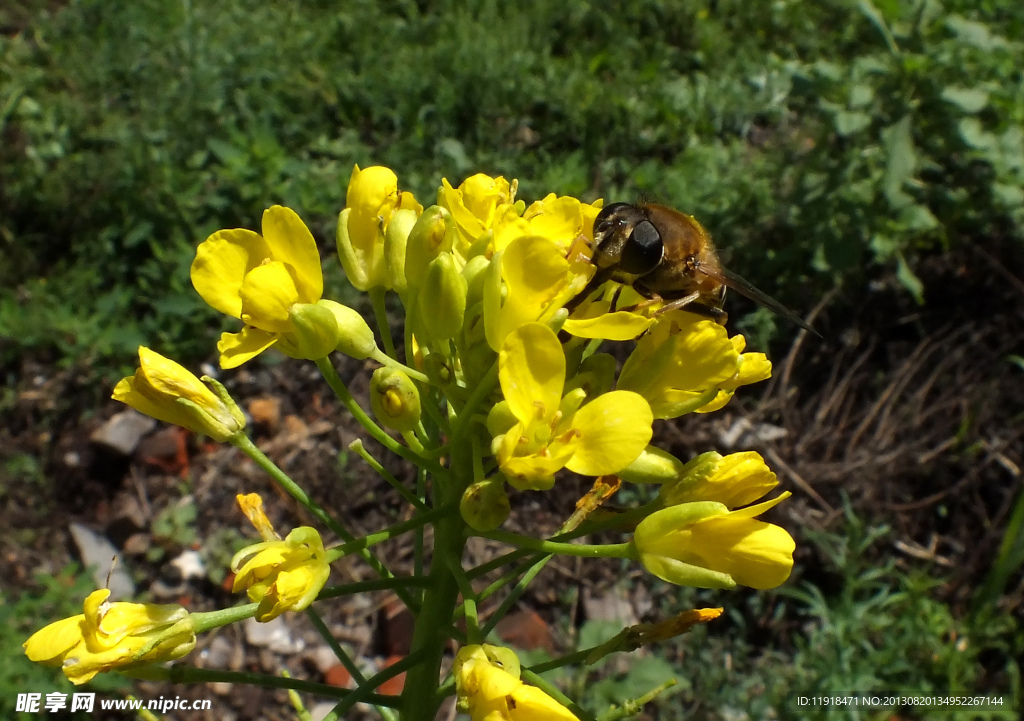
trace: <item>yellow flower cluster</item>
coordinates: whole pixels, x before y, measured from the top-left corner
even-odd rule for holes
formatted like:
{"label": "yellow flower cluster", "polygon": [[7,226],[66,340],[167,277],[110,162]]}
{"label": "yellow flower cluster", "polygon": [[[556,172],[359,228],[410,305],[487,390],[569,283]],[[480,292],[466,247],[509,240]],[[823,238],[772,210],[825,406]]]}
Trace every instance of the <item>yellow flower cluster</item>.
{"label": "yellow flower cluster", "polygon": [[[529,205],[516,198],[517,183],[478,173],[456,187],[443,179],[435,204],[424,208],[387,167],[355,167],[336,232],[338,257],[351,285],[370,294],[376,311],[383,311],[385,291],[395,292],[405,308],[405,358],[400,362],[385,327],[381,348],[359,312],[325,297],[320,255],[313,235],[294,210],[274,205],[263,214],[261,233],[245,229],[219,230],[200,245],[190,271],[194,288],[210,306],[242,322],[240,330],[223,334],[218,345],[222,368],[235,368],[273,347],[294,358],[314,360],[331,383],[329,355],[335,351],[380,363],[370,385],[371,420],[336,378],[332,387],[375,438],[430,471],[448,508],[458,505],[466,525],[483,534],[494,531],[509,515],[508,485],[519,491],[549,490],[563,470],[586,476],[617,476],[627,482],[661,484],[657,500],[642,509],[632,538],[605,553],[637,560],[651,573],[669,582],[708,588],[775,588],[791,574],[794,544],[786,530],[757,518],[789,495],[762,500],[778,483],[758,453],[705,454],[685,463],[650,445],[655,421],[722,409],[739,387],[769,378],[772,367],[763,354],[745,352],[745,339],[706,317],[644,300],[632,289],[613,286],[592,295],[594,224],[603,205],[552,194]],[[82,684],[99,671],[176,658],[193,648],[195,627],[184,608],[105,602],[109,591],[96,591],[85,602],[85,614],[49,625],[25,643],[30,659],[61,666],[72,681]],[[316,529],[301,526],[280,539],[253,493],[238,502],[264,539],[233,557],[234,591],[246,590],[260,622],[310,606],[328,579],[331,561],[345,550],[326,550]],[[139,370],[116,385],[114,397],[152,416],[252,451],[243,415],[219,382],[193,373],[148,348],[139,348]],[[461,706],[476,721],[577,718],[544,692],[521,681],[518,660],[506,650],[472,644],[459,653],[454,670]],[[569,544],[527,538],[523,547],[572,553]],[[599,352],[603,341],[635,342],[628,355]],[[388,436],[382,427],[400,432],[407,446]]]}

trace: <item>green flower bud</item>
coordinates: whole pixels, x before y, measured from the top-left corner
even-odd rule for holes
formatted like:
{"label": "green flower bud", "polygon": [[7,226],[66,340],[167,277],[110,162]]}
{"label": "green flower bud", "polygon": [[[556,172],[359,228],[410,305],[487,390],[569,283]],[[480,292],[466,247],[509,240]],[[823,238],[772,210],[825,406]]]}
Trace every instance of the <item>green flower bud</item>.
{"label": "green flower bud", "polygon": [[465,491],[460,502],[460,512],[467,524],[475,530],[480,532],[492,530],[499,526],[506,520],[510,513],[510,503],[504,487],[504,480],[500,475],[493,478],[472,484]]}
{"label": "green flower bud", "polygon": [[467,282],[467,306],[471,306],[482,301],[484,282],[486,275],[486,271],[490,264],[489,260],[483,256],[477,256],[470,259],[463,269],[462,273]]}
{"label": "green flower bud", "polygon": [[326,357],[334,350],[338,342],[340,331],[334,314],[329,309],[317,304],[298,303],[289,308],[289,316],[294,330],[281,338],[277,345],[283,352],[292,357],[303,359],[315,360]]}
{"label": "green flower bud", "polygon": [[417,289],[422,286],[429,264],[442,253],[451,251],[457,236],[457,230],[449,212],[439,206],[432,206],[425,210],[413,227],[407,238],[405,268],[407,287]]}
{"label": "green flower bud", "polygon": [[361,360],[373,354],[377,348],[373,332],[363,318],[356,310],[331,300],[322,300],[317,304],[326,308],[333,313],[339,329],[339,334],[335,349],[351,357]]}
{"label": "green flower bud", "polygon": [[383,367],[376,370],[371,378],[370,391],[371,406],[375,416],[382,425],[401,432],[413,431],[419,423],[421,412],[419,392],[414,383],[403,371]]}
{"label": "green flower bud", "polygon": [[429,264],[423,285],[419,292],[418,310],[420,318],[431,341],[435,342],[447,340],[456,336],[462,329],[466,305],[467,282],[457,267],[454,256],[450,253],[442,253]]}
{"label": "green flower bud", "polygon": [[414,209],[402,209],[394,212],[386,231],[384,243],[384,252],[391,288],[400,294],[405,294],[407,287],[407,282],[405,269],[407,254],[407,241],[412,229],[416,224],[419,216]]}
{"label": "green flower bud", "polygon": [[508,432],[518,421],[511,409],[508,401],[502,400],[491,407],[486,420],[486,426],[492,438],[495,438]]}
{"label": "green flower bud", "polygon": [[677,479],[684,468],[682,461],[665,451],[653,446],[648,446],[634,462],[616,474],[624,481],[634,483],[665,483]]}

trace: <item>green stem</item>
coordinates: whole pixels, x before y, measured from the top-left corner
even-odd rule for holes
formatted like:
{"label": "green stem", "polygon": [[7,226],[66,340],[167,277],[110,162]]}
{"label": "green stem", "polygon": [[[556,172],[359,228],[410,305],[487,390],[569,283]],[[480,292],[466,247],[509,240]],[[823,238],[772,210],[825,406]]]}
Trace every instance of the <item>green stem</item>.
{"label": "green stem", "polygon": [[593,716],[585,711],[563,693],[555,686],[537,674],[527,668],[521,670],[521,676],[523,680],[541,689],[554,699],[565,706],[577,716],[582,721],[594,721]]}
{"label": "green stem", "polygon": [[476,595],[469,580],[466,576],[460,560],[450,555],[446,555],[444,560],[455,578],[463,599],[461,607],[464,611],[467,625],[467,639],[470,644],[477,644],[482,642],[476,606]]}
{"label": "green stem", "polygon": [[418,515],[407,521],[395,525],[376,533],[370,534],[339,546],[327,549],[327,559],[329,563],[337,560],[353,552],[363,550],[445,517],[450,516],[457,511],[458,505],[454,503],[450,503],[427,512]]}
{"label": "green stem", "polygon": [[565,543],[539,539],[502,531],[477,532],[475,535],[527,549],[548,554],[557,554],[593,558],[618,558],[637,559],[636,551],[632,543],[602,544],[597,545]]}
{"label": "green stem", "polygon": [[341,380],[329,359],[325,358],[317,360],[316,364],[330,387],[356,420],[379,442],[392,452],[420,467],[426,468],[431,472],[443,478],[448,476],[448,472],[435,462],[422,457],[390,436],[373,421],[365,411],[355,400],[345,385]]}
{"label": "green stem", "polygon": [[422,577],[409,576],[411,577],[396,577],[385,579],[375,579],[328,587],[323,588],[316,599],[320,600],[366,592],[382,590],[392,590],[398,588],[418,587],[423,588],[429,587],[429,579]]}
{"label": "green stem", "polygon": [[370,678],[335,707],[323,721],[328,721],[339,718],[357,703],[362,702],[369,702],[368,699],[374,696],[371,692],[389,680],[414,667],[422,660],[420,654],[413,653],[379,672]]}
{"label": "green stem", "polygon": [[[331,517],[318,505],[309,498],[308,494],[264,454],[247,436],[240,434],[231,439],[232,444],[244,452],[263,469],[285,490],[328,528],[346,542],[355,541],[356,537],[337,521]],[[393,578],[394,576],[375,555],[364,549],[358,553],[378,575],[384,578]],[[404,589],[396,588],[395,592],[404,603],[409,604],[414,600]]]}
{"label": "green stem", "polygon": [[[306,614],[316,629],[341,663],[345,667],[356,682],[357,686],[361,687],[366,684],[366,678],[355,662],[341,646],[330,631],[319,614],[312,608],[306,608]],[[382,707],[377,710],[389,721],[395,718],[391,713],[389,708],[386,712]]]}
{"label": "green stem", "polygon": [[[440,679],[440,670],[445,648],[450,637],[450,626],[459,593],[458,581],[444,558],[448,556],[461,562],[466,542],[466,527],[460,513],[453,513],[440,519],[435,526],[433,555],[428,576],[431,586],[424,596],[422,608],[418,614],[412,640],[411,652],[423,654],[422,662],[408,672],[402,696],[403,721],[433,721],[436,713],[435,698]],[[444,483],[434,479],[435,505],[457,504],[471,480],[471,464],[469,443],[462,442],[452,446],[452,472]]]}
{"label": "green stem", "polygon": [[250,618],[254,616],[258,607],[259,603],[251,603],[239,606],[207,612],[194,612],[189,614],[193,629],[197,635],[206,631]]}
{"label": "green stem", "polygon": [[453,443],[457,439],[461,439],[468,430],[477,407],[483,402],[492,391],[498,380],[498,361],[495,360],[488,372],[474,390],[470,397],[459,411],[452,435]]}
{"label": "green stem", "polygon": [[509,595],[504,598],[499,606],[491,616],[481,632],[485,639],[506,614],[511,607],[522,595],[533,580],[550,560],[554,556],[544,555],[534,561],[520,580],[515,585]]}
{"label": "green stem", "polygon": [[385,299],[386,289],[380,286],[369,289],[369,294],[371,301],[374,314],[383,343],[388,356],[395,357],[395,347],[388,322]]}
{"label": "green stem", "polygon": [[383,365],[403,372],[412,379],[427,384],[431,383],[427,375],[414,369],[377,349],[371,353],[369,357]]}
{"label": "green stem", "polygon": [[355,439],[349,445],[349,449],[359,455],[364,461],[408,502],[419,510],[424,511],[428,510],[428,506],[409,490],[393,475],[384,468],[367,450],[361,439]]}
{"label": "green stem", "polygon": [[[144,680],[162,681],[178,684],[209,683],[220,682],[251,685],[269,688],[292,689],[329,697],[345,699],[358,691],[338,688],[325,684],[298,679],[247,672],[240,672],[198,668],[183,664],[175,664],[170,666],[155,665],[120,671],[123,675]],[[359,700],[376,706],[396,708],[400,697],[377,694],[368,694]]]}

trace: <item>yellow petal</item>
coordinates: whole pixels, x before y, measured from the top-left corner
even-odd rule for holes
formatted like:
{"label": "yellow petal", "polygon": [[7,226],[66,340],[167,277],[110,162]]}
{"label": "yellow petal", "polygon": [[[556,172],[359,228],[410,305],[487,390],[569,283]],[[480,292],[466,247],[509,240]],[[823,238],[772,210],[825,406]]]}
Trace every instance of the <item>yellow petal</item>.
{"label": "yellow petal", "polygon": [[558,408],[565,379],[565,358],[555,333],[548,327],[539,323],[528,323],[507,336],[499,354],[499,381],[505,398],[513,414],[523,423],[550,418]]}
{"label": "yellow petal", "polygon": [[140,370],[146,382],[154,392],[170,398],[183,398],[191,401],[211,413],[219,414],[224,403],[203,383],[192,373],[176,362],[141,345],[138,350],[140,361]]}
{"label": "yellow petal", "polygon": [[789,576],[792,569],[795,544],[789,533],[780,527],[754,519],[722,516],[699,522],[691,528],[692,550],[695,556],[703,557],[707,566],[728,574],[738,583],[756,589],[770,589],[781,585]]}
{"label": "yellow petal", "polygon": [[512,721],[578,721],[578,717],[539,688],[523,684],[509,694],[508,705]]}
{"label": "yellow petal", "polygon": [[280,540],[279,536],[274,529],[272,524],[263,509],[262,497],[255,493],[249,494],[236,494],[236,501],[245,516],[253,525],[262,538],[266,541]]}
{"label": "yellow petal", "polygon": [[[604,312],[588,318],[568,319],[562,327],[565,331],[575,336],[585,338],[601,338],[614,341],[622,341],[631,340],[638,337],[643,333],[654,323],[654,319],[644,317],[636,313],[619,311],[610,313]],[[593,303],[592,306],[600,307],[598,303]],[[607,305],[606,301],[599,302]]]}
{"label": "yellow petal", "polygon": [[570,282],[569,265],[556,245],[549,240],[536,236],[519,237],[506,248],[501,257],[501,272],[508,292],[499,312],[499,321],[496,328],[491,324],[487,325],[488,341],[492,348],[497,350],[508,334],[525,323],[548,320],[564,301]]}
{"label": "yellow petal", "polygon": [[272,255],[270,248],[260,235],[247,229],[233,229],[217,231],[199,246],[190,273],[194,287],[207,304],[219,311],[236,318],[240,317],[242,305],[240,294],[243,281],[246,274]]}
{"label": "yellow petal", "polygon": [[289,309],[299,301],[299,295],[294,279],[287,266],[279,261],[269,261],[255,268],[247,274],[241,290],[243,307],[241,319],[247,324],[269,332],[282,333],[292,330],[292,324],[289,314]]}
{"label": "yellow petal", "polygon": [[575,453],[565,467],[578,474],[595,476],[615,473],[633,462],[647,446],[652,436],[653,415],[647,402],[638,394],[625,391],[613,391],[600,396],[578,410],[571,423],[580,433]]}
{"label": "yellow petal", "polygon": [[531,233],[547,238],[564,250],[568,249],[583,227],[583,217],[580,200],[569,196],[556,197],[553,193],[543,199],[532,204],[524,211],[523,218],[529,221]]}
{"label": "yellow petal", "polygon": [[33,634],[23,645],[26,654],[30,660],[47,665],[61,665],[64,655],[78,644],[83,642],[83,624],[85,620],[85,615],[79,615],[63,619],[50,624]]}
{"label": "yellow petal", "polygon": [[296,213],[288,207],[275,205],[264,211],[262,222],[263,236],[271,252],[272,258],[289,266],[293,272],[295,285],[298,291],[298,302],[307,303],[315,303],[320,300],[323,292],[323,280],[320,257],[314,238],[307,227]]}
{"label": "yellow petal", "polygon": [[223,369],[235,368],[251,359],[271,346],[278,340],[279,334],[267,332],[247,325],[240,333],[223,333],[218,344],[218,350],[220,354],[220,364]]}

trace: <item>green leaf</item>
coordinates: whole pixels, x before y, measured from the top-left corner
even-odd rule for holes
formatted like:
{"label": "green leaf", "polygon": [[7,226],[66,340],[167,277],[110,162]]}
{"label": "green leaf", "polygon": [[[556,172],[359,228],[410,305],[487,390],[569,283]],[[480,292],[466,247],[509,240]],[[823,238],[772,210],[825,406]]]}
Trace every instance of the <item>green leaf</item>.
{"label": "green leaf", "polygon": [[874,90],[871,86],[864,84],[858,84],[851,87],[850,91],[848,104],[849,108],[854,109],[862,108],[870,104],[874,98]]}
{"label": "green leaf", "polygon": [[897,252],[897,264],[896,277],[900,282],[911,294],[919,306],[924,304],[924,291],[923,284],[920,280],[913,272],[908,265],[902,252]]}
{"label": "green leaf", "polygon": [[981,23],[966,19],[958,15],[951,15],[946,20],[946,26],[956,35],[958,40],[982,50],[988,51],[1003,47],[1007,44],[1006,40],[999,36],[993,35],[987,26]]}
{"label": "green leaf", "polygon": [[987,149],[993,147],[997,141],[995,135],[984,130],[981,122],[977,118],[969,117],[961,120],[958,127],[961,138],[970,146],[979,149]]}
{"label": "green leaf", "polygon": [[902,190],[903,184],[913,178],[917,160],[911,133],[911,117],[908,115],[882,131],[883,142],[888,156],[885,174],[883,181],[883,192],[893,207],[901,207],[909,203],[909,197]]}
{"label": "green leaf", "polygon": [[989,95],[986,91],[976,88],[967,88],[955,86],[947,86],[942,92],[941,97],[948,102],[960,108],[963,112],[972,114],[981,111],[988,103]]}
{"label": "green leaf", "polygon": [[871,121],[871,116],[862,112],[856,112],[840,111],[835,115],[834,122],[836,131],[842,136],[846,137],[862,130],[870,125]]}

